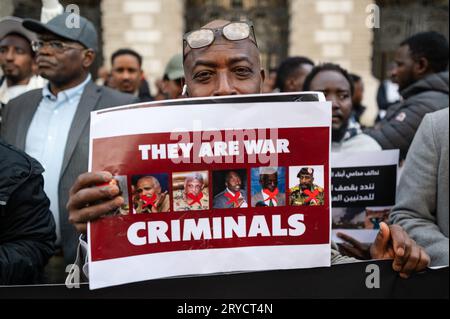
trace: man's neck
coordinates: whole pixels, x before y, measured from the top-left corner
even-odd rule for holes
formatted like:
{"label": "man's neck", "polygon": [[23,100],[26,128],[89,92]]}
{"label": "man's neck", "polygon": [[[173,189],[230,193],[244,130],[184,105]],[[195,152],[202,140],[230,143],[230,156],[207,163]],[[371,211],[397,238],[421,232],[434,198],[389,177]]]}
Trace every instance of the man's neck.
{"label": "man's neck", "polygon": [[60,83],[50,82],[49,85],[50,90],[53,95],[56,96],[61,92],[75,87],[79,85],[85,81],[88,76],[88,73],[86,73],[81,76],[69,82],[65,83]]}
{"label": "man's neck", "polygon": [[14,79],[6,78],[6,80],[7,86],[10,87],[21,85],[27,85],[29,82],[31,77],[30,77],[17,81],[12,80]]}

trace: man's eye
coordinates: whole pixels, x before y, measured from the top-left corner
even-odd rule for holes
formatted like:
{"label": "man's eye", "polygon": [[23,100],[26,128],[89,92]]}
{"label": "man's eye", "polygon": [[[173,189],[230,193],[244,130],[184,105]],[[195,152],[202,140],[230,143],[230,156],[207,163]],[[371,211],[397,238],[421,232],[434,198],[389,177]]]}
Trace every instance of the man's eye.
{"label": "man's eye", "polygon": [[17,54],[23,54],[26,52],[21,48],[16,48],[15,51]]}
{"label": "man's eye", "polygon": [[349,98],[349,94],[345,93],[342,94],[341,95],[340,93],[339,98],[343,100]]}
{"label": "man's eye", "polygon": [[209,79],[212,75],[212,72],[208,71],[203,71],[199,72],[194,75],[194,79],[201,81],[205,81]]}
{"label": "man's eye", "polygon": [[252,72],[252,70],[248,68],[244,67],[237,67],[239,68],[235,68],[234,71],[238,76],[247,76],[251,74]]}
{"label": "man's eye", "polygon": [[1,47],[0,50],[0,54],[5,54],[7,51],[7,49],[3,47]]}
{"label": "man's eye", "polygon": [[58,49],[62,49],[63,47],[64,46],[62,42],[56,41],[52,41],[49,43],[52,48]]}

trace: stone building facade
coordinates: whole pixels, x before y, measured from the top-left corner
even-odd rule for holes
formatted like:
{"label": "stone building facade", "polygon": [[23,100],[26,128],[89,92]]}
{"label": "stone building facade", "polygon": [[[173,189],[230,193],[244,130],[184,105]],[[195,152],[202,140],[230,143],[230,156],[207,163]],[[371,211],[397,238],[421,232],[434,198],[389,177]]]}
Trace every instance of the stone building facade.
{"label": "stone building facade", "polygon": [[[364,104],[369,108],[362,118],[366,124],[371,124],[377,113],[375,96],[379,81],[384,75],[383,71],[387,63],[392,59],[397,43],[414,32],[432,29],[448,34],[448,0],[425,0],[417,1],[395,0],[96,0],[61,0],[62,5],[75,4],[80,6],[81,14],[93,20],[100,32],[102,44],[99,62],[109,67],[109,58],[115,50],[124,47],[130,47],[141,53],[144,59],[144,71],[152,86],[152,92],[155,92],[154,81],[162,76],[165,65],[173,54],[180,52],[182,44],[182,36],[185,31],[198,27],[205,22],[215,18],[243,19],[248,16],[254,23],[263,62],[265,68],[276,67],[285,56],[300,55],[308,56],[316,62],[335,62],[364,78],[366,92]],[[38,18],[40,1],[22,0],[1,0],[0,5],[0,16],[15,14],[19,16]]]}

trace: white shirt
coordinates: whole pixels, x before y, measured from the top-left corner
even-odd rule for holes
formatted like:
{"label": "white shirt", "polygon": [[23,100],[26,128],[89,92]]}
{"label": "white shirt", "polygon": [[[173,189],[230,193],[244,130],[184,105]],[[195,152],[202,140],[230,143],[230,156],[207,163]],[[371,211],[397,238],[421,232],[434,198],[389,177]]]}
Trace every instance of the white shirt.
{"label": "white shirt", "polygon": [[[268,200],[269,196],[270,195],[268,195],[261,190],[262,195],[264,200],[264,202],[268,207],[270,203],[270,200]],[[277,199],[275,198],[272,200],[273,206],[277,206]]]}
{"label": "white shirt", "polygon": [[0,103],[7,104],[10,100],[15,98],[20,95],[31,90],[41,88],[45,86],[47,82],[46,80],[39,76],[32,76],[27,85],[17,85],[8,87],[6,78],[0,87]]}

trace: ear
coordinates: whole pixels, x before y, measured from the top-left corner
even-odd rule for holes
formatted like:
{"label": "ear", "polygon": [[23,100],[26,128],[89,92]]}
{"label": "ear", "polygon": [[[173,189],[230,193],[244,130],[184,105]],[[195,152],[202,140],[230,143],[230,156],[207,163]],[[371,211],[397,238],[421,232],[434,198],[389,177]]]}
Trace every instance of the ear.
{"label": "ear", "polygon": [[415,73],[420,76],[425,74],[429,72],[429,65],[430,67],[428,60],[424,57],[422,57],[415,61]]}
{"label": "ear", "polygon": [[265,80],[266,74],[265,76],[265,71],[266,70],[262,69],[260,71],[261,82],[260,89],[260,93],[262,93],[263,89],[263,85]]}
{"label": "ear", "polygon": [[83,67],[87,69],[92,65],[95,60],[96,55],[95,51],[91,49],[86,49],[83,54],[82,63]]}

